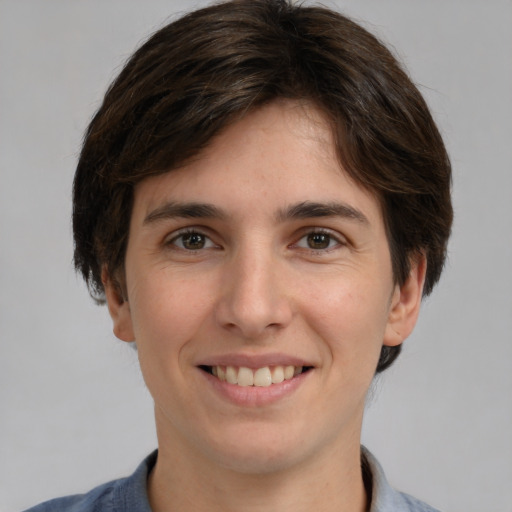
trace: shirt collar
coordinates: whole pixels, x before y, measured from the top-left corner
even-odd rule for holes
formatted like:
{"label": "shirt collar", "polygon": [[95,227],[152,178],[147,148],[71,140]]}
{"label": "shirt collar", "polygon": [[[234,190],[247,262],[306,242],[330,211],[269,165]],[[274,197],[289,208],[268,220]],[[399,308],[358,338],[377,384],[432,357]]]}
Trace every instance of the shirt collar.
{"label": "shirt collar", "polygon": [[[389,484],[382,468],[378,461],[363,445],[361,451],[361,460],[364,474],[366,474],[365,485],[371,489],[371,506],[369,512],[437,512],[427,505],[407,495],[394,490]],[[136,510],[140,512],[151,512],[147,491],[147,479],[156,462],[158,451],[154,450],[138,467],[130,477],[120,480],[114,491],[114,501],[118,506],[114,510]]]}

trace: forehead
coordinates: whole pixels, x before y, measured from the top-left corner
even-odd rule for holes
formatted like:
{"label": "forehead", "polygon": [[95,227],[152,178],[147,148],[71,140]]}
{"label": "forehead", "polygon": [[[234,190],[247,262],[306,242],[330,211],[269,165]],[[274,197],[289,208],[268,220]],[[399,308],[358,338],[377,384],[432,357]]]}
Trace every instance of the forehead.
{"label": "forehead", "polygon": [[200,203],[218,203],[223,207],[249,211],[263,210],[270,214],[293,204],[310,201],[325,203],[343,202],[368,211],[366,215],[378,221],[380,217],[380,208],[375,197],[361,186],[355,183],[341,165],[337,156],[332,130],[322,113],[312,105],[295,101],[278,101],[251,112],[216,136],[204,150],[180,168],[144,180],[136,186],[134,212],[144,216],[160,205],[170,201],[192,201]]}

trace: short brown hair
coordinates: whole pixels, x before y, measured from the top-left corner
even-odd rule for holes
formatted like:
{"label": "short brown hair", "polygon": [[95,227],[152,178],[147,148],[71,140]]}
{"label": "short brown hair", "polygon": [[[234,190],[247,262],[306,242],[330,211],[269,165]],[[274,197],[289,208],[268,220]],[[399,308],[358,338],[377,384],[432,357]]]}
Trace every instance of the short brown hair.
{"label": "short brown hair", "polygon": [[[423,253],[428,261],[424,295],[429,293],[441,275],[453,216],[450,196],[451,176],[450,162],[441,137],[422,96],[390,52],[370,33],[343,15],[323,7],[298,5],[288,0],[232,0],[194,11],[160,29],[135,52],[108,90],[101,106],[88,127],[75,176],[73,198],[73,227],[75,242],[75,266],[85,279],[92,295],[99,303],[105,300],[100,270],[105,266],[112,277],[123,272],[135,185],[146,177],[167,172],[181,165],[207,145],[214,135],[250,111],[279,98],[310,101],[326,115],[334,132],[340,162],[353,179],[376,196],[381,204],[389,242],[394,276],[397,283],[402,284],[408,276],[411,258]],[[377,371],[387,368],[398,355],[401,347],[383,347]]]}

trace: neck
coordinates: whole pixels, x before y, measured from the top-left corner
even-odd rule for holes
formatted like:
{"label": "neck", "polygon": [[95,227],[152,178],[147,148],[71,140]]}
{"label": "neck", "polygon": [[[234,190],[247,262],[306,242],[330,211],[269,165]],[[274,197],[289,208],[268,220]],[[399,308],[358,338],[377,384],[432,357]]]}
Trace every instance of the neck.
{"label": "neck", "polygon": [[174,510],[200,512],[238,512],[242,510],[249,512],[278,511],[308,512],[312,511],[331,512],[364,512],[367,508],[367,498],[362,477],[359,440],[350,439],[348,443],[342,443],[333,450],[332,444],[325,453],[317,453],[310,459],[264,473],[242,472],[217,464],[186,446],[181,439],[169,438],[158,431],[159,451],[157,462],[150,475],[148,483],[148,493],[152,510],[158,512]]}

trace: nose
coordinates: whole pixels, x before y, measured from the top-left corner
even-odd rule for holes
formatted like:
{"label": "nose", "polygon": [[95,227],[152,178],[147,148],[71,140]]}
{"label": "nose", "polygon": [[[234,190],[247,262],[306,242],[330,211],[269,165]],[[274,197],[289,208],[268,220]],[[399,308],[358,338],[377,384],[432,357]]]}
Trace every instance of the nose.
{"label": "nose", "polygon": [[223,327],[247,340],[254,341],[262,338],[269,334],[284,329],[290,322],[293,315],[292,307],[288,293],[291,288],[291,282],[287,286],[282,264],[271,250],[240,250],[226,266],[222,279],[221,293],[216,307],[216,320]]}

